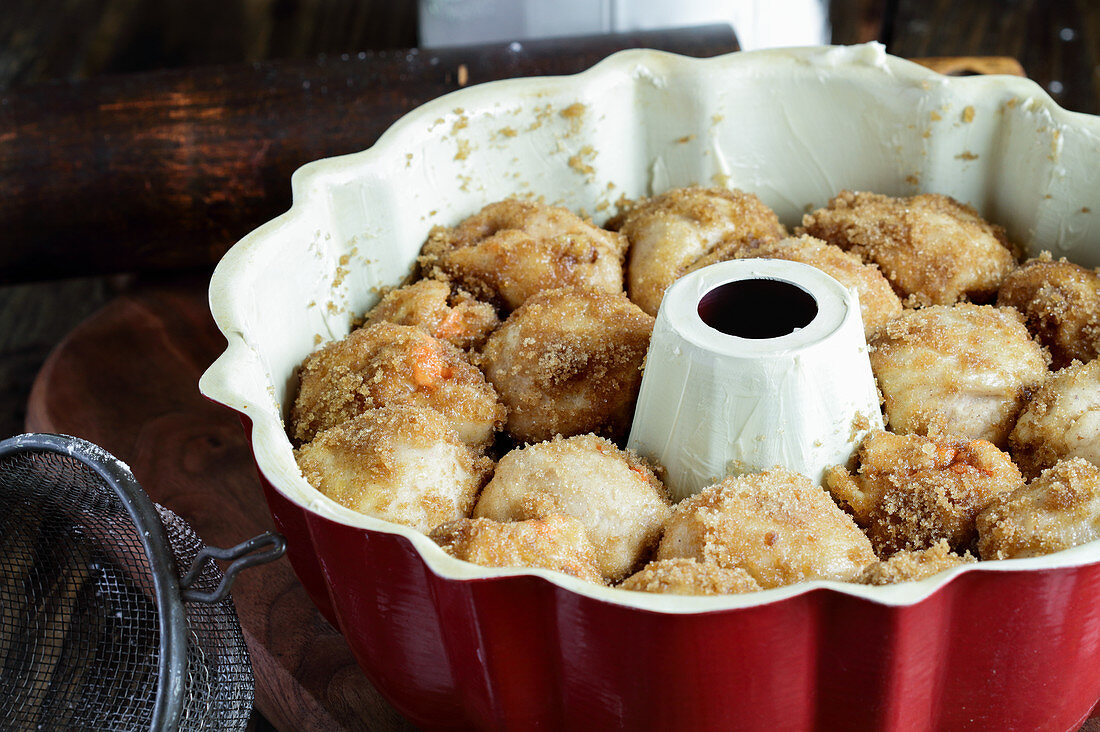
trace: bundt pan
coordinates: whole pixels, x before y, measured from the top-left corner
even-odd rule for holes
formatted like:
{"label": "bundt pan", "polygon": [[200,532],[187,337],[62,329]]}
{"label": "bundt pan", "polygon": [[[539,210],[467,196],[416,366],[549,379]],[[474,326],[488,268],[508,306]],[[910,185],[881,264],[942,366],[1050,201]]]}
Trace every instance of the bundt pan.
{"label": "bundt pan", "polygon": [[1046,249],[1090,267],[1100,265],[1100,118],[1064,111],[1029,80],[1009,77],[946,78],[871,46],[760,51],[701,60],[648,51],[625,51],[576,76],[502,81],[460,90],[407,114],[368,151],[307,164],[293,175],[294,206],[244,238],[223,259],[210,282],[210,306],[229,347],[201,378],[202,392],[243,415],[276,526],[287,538],[293,567],[318,607],[341,630],[370,680],[403,715],[422,728],[738,729],[1075,729],[1100,697],[1100,542],[1043,557],[966,565],[922,582],[876,587],[820,581],[741,595],[710,597],[652,595],[605,588],[550,571],[490,569],[457,561],[415,530],[343,509],[308,485],[298,470],[284,425],[296,388],[295,367],[320,341],[343,337],[383,287],[405,279],[431,226],[453,224],[497,198],[531,194],[605,220],[618,201],[693,183],[726,185],[757,193],[789,225],[845,187],[897,195],[936,191],[969,202],[1033,253]]}

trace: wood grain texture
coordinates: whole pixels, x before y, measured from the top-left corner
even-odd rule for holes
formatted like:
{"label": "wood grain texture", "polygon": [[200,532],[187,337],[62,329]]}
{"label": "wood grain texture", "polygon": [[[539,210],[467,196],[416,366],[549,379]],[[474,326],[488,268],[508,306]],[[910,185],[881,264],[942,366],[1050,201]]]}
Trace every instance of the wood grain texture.
{"label": "wood grain texture", "polygon": [[[127,462],[150,497],[182,516],[209,545],[229,546],[272,527],[243,430],[233,412],[205,400],[196,389],[199,376],[225,346],[207,310],[204,279],[176,286],[144,290],[119,297],[83,323],[50,356],[36,380],[28,405],[27,430],[72,434],[93,441]],[[356,664],[342,636],[319,615],[285,560],[242,572],[232,592],[257,676],[256,706],[276,728],[286,730],[402,730],[411,728],[376,692]]]}
{"label": "wood grain texture", "polygon": [[888,36],[884,38],[889,52],[903,57],[930,56],[1006,56],[1016,58],[1031,77],[1045,88],[1059,104],[1071,110],[1095,114],[1100,111],[1100,7],[1096,0],[1062,0],[1055,2],[1040,0],[967,0],[896,0],[896,11],[892,17]]}
{"label": "wood grain texture", "polygon": [[575,73],[624,48],[652,47],[705,57],[737,49],[728,25],[701,28],[483,46],[443,51],[362,52],[306,61],[286,61],[109,77],[82,82],[56,82],[0,94],[0,229],[22,246],[0,248],[0,283],[40,277],[142,270],[169,270],[215,263],[234,241],[290,206],[290,174],[305,162],[368,148],[385,129],[410,109],[464,85],[502,78]]}
{"label": "wood grain texture", "polygon": [[157,0],[9,0],[0,14],[0,87],[27,84],[49,79],[81,79],[104,73],[122,73],[245,62],[278,58],[311,58],[321,53],[337,54],[372,49],[410,48],[417,45],[417,0]]}
{"label": "wood grain texture", "polygon": [[977,75],[992,74],[1011,75],[1026,77],[1026,73],[1021,64],[1016,59],[1009,57],[920,57],[909,59],[941,74],[950,75]]}
{"label": "wood grain texture", "polygon": [[829,22],[831,30],[831,43],[839,45],[863,43],[882,39],[884,25],[887,20],[888,0],[829,0]]}

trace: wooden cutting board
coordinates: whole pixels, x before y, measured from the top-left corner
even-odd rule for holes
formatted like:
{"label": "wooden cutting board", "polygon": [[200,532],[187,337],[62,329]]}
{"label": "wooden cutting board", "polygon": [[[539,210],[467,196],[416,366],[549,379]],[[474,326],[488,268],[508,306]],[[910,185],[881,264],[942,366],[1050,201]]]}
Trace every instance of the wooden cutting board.
{"label": "wooden cutting board", "polygon": [[[205,400],[196,389],[199,376],[225,346],[208,312],[204,280],[147,288],[119,298],[82,323],[53,352],[38,375],[28,404],[27,431],[61,432],[94,441],[129,464],[150,497],[184,517],[207,543],[226,547],[272,527],[241,424],[230,410]],[[391,708],[360,671],[341,635],[315,610],[285,559],[241,574],[233,593],[256,673],[256,708],[280,730],[406,730],[415,729]],[[1092,717],[1082,731],[1100,732],[1100,718]]]}
{"label": "wooden cutting board", "polygon": [[[241,423],[229,409],[203,399],[196,386],[200,375],[226,346],[215,326],[206,304],[206,279],[137,291],[117,299],[85,321],[55,349],[39,373],[28,402],[27,431],[66,433],[93,441],[126,462],[150,497],[186,519],[207,544],[226,547],[273,528]],[[374,689],[356,663],[342,636],[321,617],[285,559],[241,573],[232,591],[256,675],[256,708],[280,730],[414,730]]]}

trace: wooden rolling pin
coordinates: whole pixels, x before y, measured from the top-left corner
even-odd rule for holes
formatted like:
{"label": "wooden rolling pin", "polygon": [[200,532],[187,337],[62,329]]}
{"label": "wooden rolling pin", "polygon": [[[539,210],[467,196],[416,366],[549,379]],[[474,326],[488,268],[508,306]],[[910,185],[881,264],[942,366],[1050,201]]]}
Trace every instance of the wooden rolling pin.
{"label": "wooden rolling pin", "polygon": [[466,85],[500,78],[578,73],[617,50],[646,46],[704,58],[737,50],[737,42],[728,24],[685,29],[526,42],[432,51],[412,50],[366,52],[318,59],[157,72],[35,86],[0,94],[0,283],[116,272],[174,269],[212,264],[240,237],[290,206],[290,173],[309,160],[365,149],[402,114],[422,103]]}

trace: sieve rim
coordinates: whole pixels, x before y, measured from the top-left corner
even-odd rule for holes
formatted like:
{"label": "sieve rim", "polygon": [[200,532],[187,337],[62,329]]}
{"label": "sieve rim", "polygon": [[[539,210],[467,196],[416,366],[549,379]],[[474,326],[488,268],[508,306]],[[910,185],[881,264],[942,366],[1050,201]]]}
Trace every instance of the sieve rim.
{"label": "sieve rim", "polygon": [[183,704],[184,683],[187,660],[186,616],[181,598],[177,575],[163,524],[151,501],[126,465],[101,447],[79,437],[50,433],[27,433],[0,441],[0,458],[30,452],[48,452],[67,456],[77,460],[92,470],[112,488],[132,519],[149,562],[158,609],[158,621],[160,634],[157,687],[150,730],[177,729]]}

